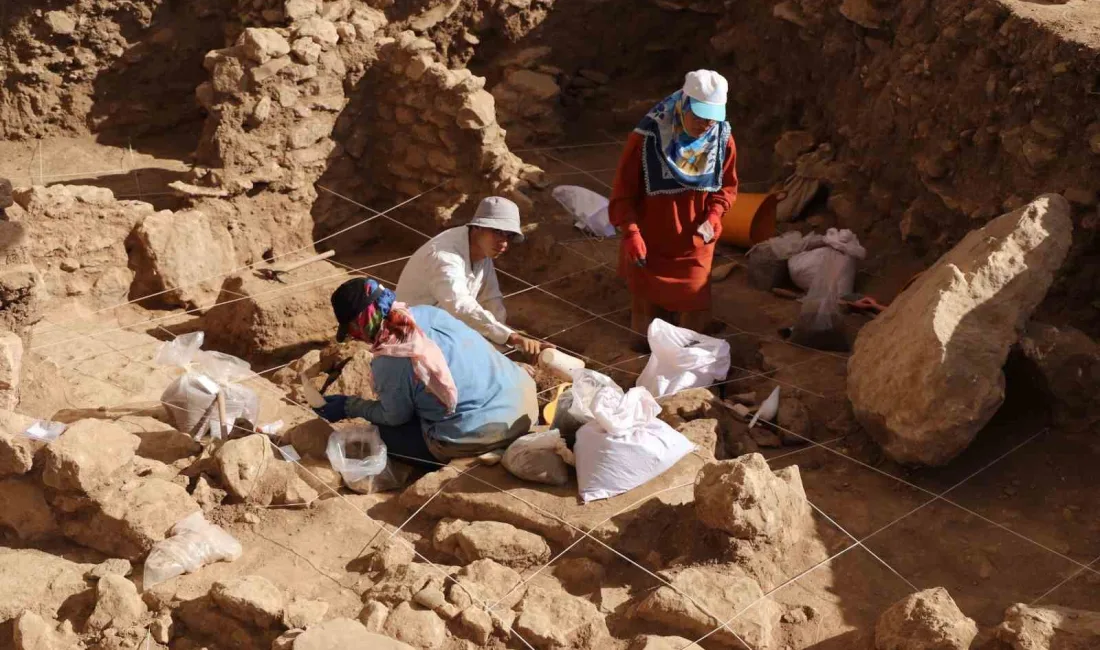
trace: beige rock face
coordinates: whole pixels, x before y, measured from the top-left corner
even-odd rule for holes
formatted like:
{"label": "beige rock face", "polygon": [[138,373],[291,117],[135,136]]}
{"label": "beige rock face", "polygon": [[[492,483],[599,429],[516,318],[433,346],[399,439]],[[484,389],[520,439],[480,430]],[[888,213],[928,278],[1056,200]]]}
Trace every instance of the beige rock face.
{"label": "beige rock face", "polygon": [[604,646],[608,641],[608,632],[603,616],[595,606],[587,600],[561,592],[553,592],[540,587],[530,587],[517,608],[518,616],[513,627],[526,640],[540,650],[555,650],[559,648],[589,648],[593,650]]}
{"label": "beige rock face", "polygon": [[23,435],[23,431],[34,422],[33,418],[7,410],[0,410],[0,477],[25,474],[32,469],[36,455],[44,448],[45,444]]}
{"label": "beige rock face", "polygon": [[58,490],[88,492],[108,482],[114,473],[132,460],[141,440],[112,423],[104,420],[86,419],[73,424],[56,440],[48,445],[44,453],[44,466],[42,480],[45,485]]}
{"label": "beige rock face", "polygon": [[963,451],[1004,401],[1004,364],[1010,347],[1015,344],[1026,321],[1047,292],[1070,247],[1072,228],[1069,203],[1059,195],[1048,194],[975,230],[923,274],[880,315],[861,329],[848,364],[848,392],[856,417],[892,459],[907,464],[942,465]]}
{"label": "beige rock face", "polygon": [[172,526],[188,515],[201,509],[182,486],[157,478],[138,478],[122,483],[108,485],[93,492],[87,498],[65,499],[54,504],[60,511],[58,515],[65,536],[85,546],[99,550],[112,557],[124,558],[134,561],[141,559],[155,543],[165,538]]}
{"label": "beige rock face", "polygon": [[[237,267],[233,241],[224,226],[216,223],[196,209],[178,212],[162,211],[145,217],[135,231],[143,264],[139,264],[139,274],[135,281],[151,294],[157,293],[156,301],[190,308],[205,308],[213,304],[220,290],[221,276]],[[261,30],[249,29],[246,33]]]}
{"label": "beige rock face", "polygon": [[697,476],[695,487],[695,508],[697,516],[706,526],[723,531],[737,538],[756,543],[788,545],[798,542],[812,530],[813,522],[797,466],[788,467],[773,473],[761,454],[751,454],[732,460],[713,463],[704,466]]}
{"label": "beige rock face", "polygon": [[231,495],[242,501],[262,505],[307,503],[317,498],[318,492],[300,477],[294,464],[275,458],[272,445],[268,437],[262,433],[227,441],[214,455],[225,485]]}
{"label": "beige rock face", "polygon": [[978,631],[976,623],[961,612],[946,590],[942,588],[934,588],[913,594],[894,604],[881,615],[875,629],[875,650],[968,650]]}
{"label": "beige rock face", "polygon": [[0,547],[0,595],[0,623],[5,623],[28,611],[39,615],[48,620],[56,618],[58,610],[64,603],[75,596],[87,594],[90,604],[93,594],[83,575],[94,565],[75,563],[60,557],[31,549],[10,549]]}
{"label": "beige rock face", "polygon": [[645,635],[635,638],[628,650],[701,650],[701,647],[695,644],[691,640],[676,636],[666,636]]}
{"label": "beige rock face", "polygon": [[[762,650],[775,650],[779,647],[777,643],[778,623],[782,612],[777,604],[769,598],[763,598],[763,593],[756,581],[734,566],[690,567],[675,574],[670,580],[675,589],[665,586],[660,587],[639,604],[636,615],[643,620],[667,626],[669,632],[681,632],[691,637],[709,633],[722,622],[740,614],[729,626],[733,633],[725,629],[708,637],[721,645],[737,648],[741,646],[734,633],[755,648]],[[751,609],[745,609],[755,602]]]}
{"label": "beige rock face", "polygon": [[1014,650],[1074,650],[1100,647],[1100,613],[1059,607],[1031,607],[1021,604],[1015,604],[1006,611],[1004,622],[996,630],[997,639]]}
{"label": "beige rock face", "polygon": [[328,621],[310,628],[296,638],[293,643],[293,650],[414,650],[412,646],[381,635],[369,633],[359,621],[341,618]]}
{"label": "beige rock face", "polygon": [[14,625],[14,641],[16,650],[70,650],[83,647],[69,621],[59,625],[53,619],[46,619],[33,612],[28,611],[19,616]]}
{"label": "beige rock face", "polygon": [[550,548],[542,537],[501,522],[483,521],[473,523],[461,529],[456,536],[458,556],[464,562],[471,562],[482,559],[490,559],[515,569],[544,564],[550,559]]}
{"label": "beige rock face", "polygon": [[47,539],[60,533],[57,521],[40,487],[30,480],[21,478],[7,478],[0,481],[0,499],[4,504],[0,511],[0,528],[6,528],[14,532],[20,540],[38,540]]}
{"label": "beige rock face", "polygon": [[104,630],[110,627],[124,629],[137,623],[149,612],[133,583],[125,577],[117,575],[106,575],[98,581],[96,607],[87,624],[90,630]]}
{"label": "beige rock face", "polygon": [[251,575],[238,577],[224,582],[215,583],[210,592],[211,597],[227,614],[240,621],[262,629],[273,625],[281,620],[284,614],[285,600],[283,593],[267,579],[260,576]]}
{"label": "beige rock face", "polygon": [[391,611],[383,628],[383,633],[387,636],[415,647],[425,650],[433,650],[442,647],[447,637],[447,631],[444,622],[436,613],[429,609],[421,609],[405,601]]}
{"label": "beige rock face", "polygon": [[14,408],[18,403],[18,390],[21,372],[23,352],[23,346],[21,338],[13,332],[0,331],[0,408]]}

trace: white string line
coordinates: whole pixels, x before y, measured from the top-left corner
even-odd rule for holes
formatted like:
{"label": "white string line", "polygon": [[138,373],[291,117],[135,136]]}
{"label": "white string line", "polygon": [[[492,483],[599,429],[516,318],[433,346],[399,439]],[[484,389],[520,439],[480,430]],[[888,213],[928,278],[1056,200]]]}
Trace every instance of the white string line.
{"label": "white string line", "polygon": [[[780,459],[804,452],[814,448],[811,446],[803,446],[797,449],[781,454],[767,458],[766,462],[771,463]],[[841,440],[845,438],[845,436],[839,436],[834,438],[820,442],[821,445],[828,445]]]}
{"label": "white string line", "polygon": [[[222,302],[215,302],[211,305],[173,313],[163,316],[118,327],[101,330],[89,333],[82,333],[75,337],[32,346],[27,349],[32,351],[87,339],[92,339],[101,335],[121,331],[126,331],[134,327],[154,324],[171,320],[181,316],[206,311],[218,306],[227,305],[246,300],[283,293],[295,288],[325,282],[347,276],[348,271],[341,272],[320,278],[316,278],[260,292],[251,296],[242,297]],[[399,260],[391,260],[386,262],[365,266],[360,271],[391,263]],[[41,336],[53,332],[42,332],[37,335]]]}
{"label": "white string line", "polygon": [[[866,541],[935,502],[939,500],[952,503],[944,497],[951,492],[1031,441],[1046,430],[1040,430],[1027,439],[939,494],[930,491],[900,479],[825,446],[778,426],[776,427],[809,442],[815,447],[820,447],[828,451],[838,454],[870,469],[874,470],[933,496],[932,498],[845,548],[836,554],[816,564],[776,587],[763,594],[731,617],[727,622],[731,622],[761,601],[777,591],[795,582],[807,574],[826,563],[830,562],[856,547],[863,546]],[[718,631],[720,626],[693,642],[698,644]],[[690,644],[680,649],[686,650],[692,646]]]}
{"label": "white string line", "polygon": [[853,535],[809,499],[807,497],[807,502],[815,511],[826,519],[845,535],[851,539],[856,545],[862,548],[866,551],[875,559],[908,585],[914,593],[921,590],[908,579]]}
{"label": "white string line", "polygon": [[[384,522],[375,519],[359,508],[344,495],[330,486],[323,480],[299,462],[285,457],[272,439],[265,434],[260,434],[279,452],[279,456],[292,463],[342,500],[365,517],[368,521],[385,530],[386,526]],[[415,549],[415,545],[401,537],[395,538],[412,550],[414,554],[438,572],[443,578],[445,582],[449,580],[456,584],[473,599],[479,602],[482,609],[488,614],[492,614],[485,601],[479,598],[456,578],[448,574]],[[315,415],[312,409],[290,398],[284,394],[276,393],[283,399]],[[109,381],[90,375],[86,376],[113,385],[136,396],[141,396],[135,391],[121,386]],[[259,432],[227,423],[220,423],[225,427],[239,430],[251,435]],[[190,413],[198,412],[198,409],[189,409],[158,400],[164,406],[178,409]],[[529,649],[536,650],[515,629],[508,630],[522,641]],[[149,366],[156,370],[162,369],[120,353],[124,357],[137,364]],[[265,389],[275,391],[264,384],[260,384]],[[395,539],[392,534],[389,539]]]}
{"label": "white string line", "polygon": [[547,153],[543,153],[544,156],[550,159],[573,169],[577,172],[585,175],[601,185],[612,190],[612,186],[590,172],[579,167]]}
{"label": "white string line", "polygon": [[[87,319],[88,317],[162,295],[166,293],[196,286],[203,283],[220,277],[224,277],[255,268],[262,264],[268,264],[268,261],[262,259],[256,262],[225,272],[216,273],[205,277],[188,284],[169,288],[115,305],[110,306],[94,311],[83,317],[69,320],[58,324],[59,328],[72,323]],[[316,245],[361,226],[381,216],[387,215],[391,212],[408,204],[440,187],[442,182],[417,195],[403,201],[382,212],[373,211],[375,216],[357,222],[299,248],[273,256],[271,262],[305,250],[316,250]]]}
{"label": "white string line", "polygon": [[588,170],[567,171],[557,172],[543,172],[548,176],[561,176],[584,175],[589,175],[595,173],[604,173],[618,170],[616,167],[607,168]]}
{"label": "white string line", "polygon": [[1034,606],[1065,584],[1076,578],[1087,570],[1086,569],[1092,570],[1093,565],[1100,563],[1100,556],[1091,562],[1087,566],[1079,569],[1062,580],[1030,603],[1031,606]]}
{"label": "white string line", "polygon": [[64,173],[57,173],[45,175],[45,178],[58,178],[81,177],[85,176],[90,177],[110,175],[124,175],[129,171],[121,167],[120,169]]}
{"label": "white string line", "polygon": [[[605,265],[602,264],[597,264],[597,265],[576,271],[570,273],[557,278],[539,283],[539,287],[559,282],[584,273],[597,270]],[[502,296],[502,299],[506,299],[528,292],[537,287],[535,286],[531,286]]]}
{"label": "white string line", "polygon": [[568,145],[548,147],[537,147],[517,149],[511,149],[512,153],[538,152],[549,151],[556,151],[607,146],[616,145],[623,145],[626,141],[618,140],[608,140],[610,141],[590,143],[575,145]]}

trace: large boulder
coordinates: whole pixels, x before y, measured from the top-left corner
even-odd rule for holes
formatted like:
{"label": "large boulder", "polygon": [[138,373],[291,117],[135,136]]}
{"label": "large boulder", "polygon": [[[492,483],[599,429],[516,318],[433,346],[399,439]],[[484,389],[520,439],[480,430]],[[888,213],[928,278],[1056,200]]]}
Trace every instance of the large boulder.
{"label": "large boulder", "polygon": [[334,337],[336,325],[330,302],[331,292],[349,277],[344,271],[327,262],[319,261],[282,275],[282,282],[263,279],[250,272],[232,276],[224,281],[216,306],[204,315],[203,324],[210,345],[225,350],[249,355],[283,353],[308,344],[321,344]]}
{"label": "large boulder", "polygon": [[60,530],[53,512],[46,500],[42,490],[37,484],[27,479],[13,477],[0,480],[0,501],[3,505],[0,509],[0,529],[10,529],[19,539],[29,541],[49,539],[59,534]]}
{"label": "large boulder", "polygon": [[1022,604],[1015,604],[1006,611],[1004,622],[996,630],[997,639],[1014,650],[1086,650],[1100,647],[1100,613],[1059,607],[1033,607]]}
{"label": "large boulder", "polygon": [[792,466],[773,472],[761,454],[750,454],[733,460],[710,463],[704,466],[698,474],[695,485],[695,511],[701,522],[708,527],[723,531],[736,538],[757,544],[777,544],[790,545],[798,542],[812,529],[813,520],[797,466]]}
{"label": "large boulder", "polygon": [[692,637],[710,633],[723,622],[733,619],[727,626],[707,638],[726,647],[742,648],[738,636],[756,650],[776,650],[781,609],[774,601],[764,595],[758,583],[737,566],[689,567],[666,577],[672,586],[662,586],[645,598],[637,607],[636,617],[660,625],[670,632],[679,632]]}
{"label": "large boulder", "polygon": [[1045,296],[1071,245],[1072,231],[1069,203],[1059,195],[1048,194],[969,233],[962,241],[927,270],[881,314],[861,329],[848,364],[847,390],[857,419],[893,460],[906,464],[943,465],[962,452],[998,409],[1005,398],[1003,364],[1035,308]]}
{"label": "large boulder", "polygon": [[144,477],[102,487],[86,497],[60,497],[54,504],[60,512],[61,526],[65,536],[82,545],[101,551],[111,557],[123,558],[135,561],[144,557],[156,542],[163,540],[175,524],[185,517],[200,510],[198,503],[180,485],[158,478]]}
{"label": "large boulder", "polygon": [[594,650],[605,647],[609,641],[609,633],[602,614],[592,603],[585,599],[562,592],[532,586],[517,607],[518,616],[514,624],[515,630],[529,643],[539,650],[557,650],[561,648],[588,648]]}
{"label": "large boulder", "polygon": [[246,502],[261,505],[277,504],[282,505],[306,504],[318,498],[318,492],[301,478],[294,464],[275,458],[271,441],[264,433],[228,441],[214,454],[225,487],[234,498]]}
{"label": "large boulder", "polygon": [[292,650],[413,650],[412,646],[377,634],[370,633],[359,621],[343,618],[328,621],[311,627],[293,640]]}
{"label": "large boulder", "polygon": [[880,616],[875,629],[875,650],[967,650],[978,633],[977,624],[962,613],[947,591],[941,587],[926,590],[910,595],[893,605]]}
{"label": "large boulder", "polygon": [[0,547],[0,624],[7,622],[28,611],[40,615],[46,619],[56,619],[60,610],[69,606],[81,596],[86,596],[87,606],[92,604],[92,589],[83,576],[95,565],[75,563],[58,556],[31,549],[11,549]]}
{"label": "large boulder", "polygon": [[1057,326],[1031,321],[1020,341],[1020,348],[1035,369],[1041,384],[1054,408],[1055,419],[1060,426],[1089,431],[1100,420],[1100,400],[1095,398],[1100,392],[1100,344],[1079,330],[1066,326]]}
{"label": "large boulder", "polygon": [[[135,250],[137,274],[135,284],[143,295],[156,294],[156,302],[193,308],[210,307],[218,296],[222,275],[236,268],[236,256],[231,236],[224,226],[209,219],[202,211],[190,210],[175,213],[165,210],[145,217],[135,230],[136,245]],[[269,31],[250,29],[245,32]]]}
{"label": "large boulder", "polygon": [[87,493],[107,483],[117,471],[132,460],[141,440],[108,420],[84,419],[70,425],[59,438],[48,445],[44,453],[43,483],[57,490]]}
{"label": "large boulder", "polygon": [[522,568],[545,564],[550,558],[550,547],[542,537],[501,522],[484,521],[471,523],[456,533],[457,553],[460,560],[467,563],[482,559],[489,559],[514,568]]}

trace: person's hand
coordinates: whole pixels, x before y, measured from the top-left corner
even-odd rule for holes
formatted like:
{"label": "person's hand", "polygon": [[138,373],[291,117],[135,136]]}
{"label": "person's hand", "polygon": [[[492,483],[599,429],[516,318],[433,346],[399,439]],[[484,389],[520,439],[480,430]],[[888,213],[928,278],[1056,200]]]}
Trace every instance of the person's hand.
{"label": "person's hand", "polygon": [[710,224],[713,231],[713,241],[718,241],[720,238],[723,231],[722,218],[716,214],[711,214],[708,218],[708,223]]}
{"label": "person's hand", "polygon": [[623,245],[631,262],[639,266],[644,266],[646,258],[647,252],[645,243],[639,230],[635,227],[627,231],[624,236]]}
{"label": "person's hand", "polygon": [[346,406],[348,398],[346,395],[333,395],[324,397],[326,403],[324,407],[318,407],[313,409],[318,416],[329,422],[335,422],[347,419]]}
{"label": "person's hand", "polygon": [[531,357],[537,356],[544,348],[544,344],[537,340],[525,337],[518,333],[512,333],[508,339],[507,343],[519,350],[523,353]]}

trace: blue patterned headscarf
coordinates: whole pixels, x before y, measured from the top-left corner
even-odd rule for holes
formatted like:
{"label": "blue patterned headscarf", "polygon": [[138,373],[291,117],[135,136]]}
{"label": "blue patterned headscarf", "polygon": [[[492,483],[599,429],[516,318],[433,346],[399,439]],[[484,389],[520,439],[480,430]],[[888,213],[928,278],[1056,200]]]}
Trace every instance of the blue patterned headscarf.
{"label": "blue patterned headscarf", "polygon": [[642,157],[646,195],[671,194],[692,190],[711,192],[721,190],[724,159],[731,131],[730,125],[725,121],[720,122],[695,139],[685,131],[683,124],[683,112],[690,109],[690,99],[681,91],[677,91],[659,103],[645,115],[634,131],[644,137]]}

